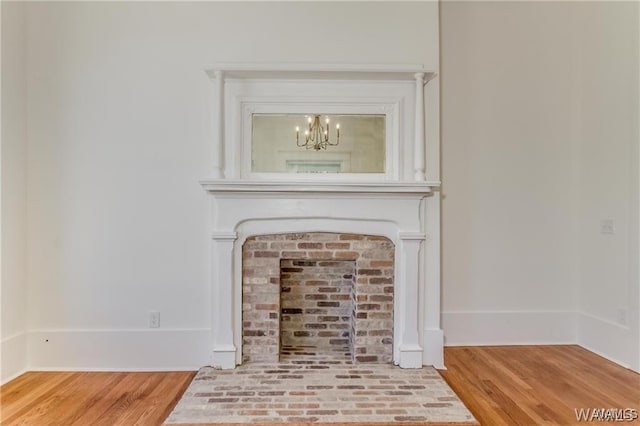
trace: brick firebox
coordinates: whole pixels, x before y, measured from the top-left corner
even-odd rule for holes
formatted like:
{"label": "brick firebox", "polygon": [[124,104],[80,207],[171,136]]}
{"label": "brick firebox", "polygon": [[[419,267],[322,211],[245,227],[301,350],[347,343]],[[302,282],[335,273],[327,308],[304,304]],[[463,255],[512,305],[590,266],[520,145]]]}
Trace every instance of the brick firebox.
{"label": "brick firebox", "polygon": [[[316,262],[314,268],[325,262],[330,269],[336,267],[335,261],[353,261],[355,266],[352,313],[349,341],[354,363],[391,363],[393,347],[394,244],[386,237],[355,234],[325,233],[290,233],[248,237],[242,249],[243,267],[242,271],[243,297],[242,310],[243,362],[278,362],[281,351],[281,283],[282,273],[281,262],[290,266],[289,260],[294,261],[306,260]],[[319,315],[329,307],[326,302],[338,301],[342,298],[340,290],[310,285],[309,289],[317,292],[304,295],[303,300],[313,301],[314,306],[302,305],[303,312],[318,314],[310,326],[328,330],[344,328],[339,318],[334,321],[334,315]],[[318,292],[319,288],[324,288],[324,292]]]}
{"label": "brick firebox", "polygon": [[280,309],[280,355],[341,355],[352,360],[355,331],[354,333],[355,285],[355,260],[316,260],[282,259],[280,279],[281,286]]}

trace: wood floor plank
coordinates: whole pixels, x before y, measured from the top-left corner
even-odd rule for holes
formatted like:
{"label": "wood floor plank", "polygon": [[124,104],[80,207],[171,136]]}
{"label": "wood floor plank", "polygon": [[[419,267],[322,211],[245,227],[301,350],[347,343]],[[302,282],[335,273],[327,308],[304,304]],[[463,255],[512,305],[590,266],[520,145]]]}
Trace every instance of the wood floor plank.
{"label": "wood floor plank", "polygon": [[[457,347],[445,348],[445,361],[447,369],[440,373],[481,423],[488,426],[540,425],[577,425],[574,408],[634,408],[640,411],[640,375],[617,365],[578,346],[564,345],[560,346]],[[29,372],[0,388],[0,424],[5,425],[62,425],[67,426],[160,425],[171,411],[194,376],[195,372],[159,372],[147,373]]]}
{"label": "wood floor plank", "polygon": [[104,373],[48,373],[30,372],[0,388],[0,425],[76,425],[80,426],[93,425],[160,425],[173,408],[194,376],[196,372]]}
{"label": "wood floor plank", "polygon": [[577,424],[575,409],[584,408],[632,408],[640,411],[640,375],[613,363],[580,347],[572,345],[553,346],[466,347],[445,348],[445,363],[448,369],[440,373],[457,393],[481,424],[492,425],[503,422],[506,414],[510,419],[506,424],[517,425],[566,425]]}
{"label": "wood floor plank", "polygon": [[[44,409],[45,402],[60,389],[65,389],[68,384],[74,381],[78,373],[60,372],[33,372],[26,374],[2,387],[0,391],[0,423],[5,424],[9,424],[16,419],[28,419],[30,415],[37,416],[36,412]],[[19,379],[24,377],[25,380],[14,383]],[[5,387],[7,387],[7,398],[5,398]]]}
{"label": "wood floor plank", "polygon": [[[160,418],[164,419],[168,416],[181,397],[183,392],[189,385],[193,377],[187,377],[178,373],[170,373],[157,387],[153,389],[150,395],[150,400],[153,405],[149,406],[145,406],[136,420],[139,424],[149,424],[156,412],[164,411]],[[174,396],[168,406],[166,403],[166,395],[173,394]],[[179,393],[175,393],[176,386],[179,386],[183,391]]]}
{"label": "wood floor plank", "polygon": [[65,399],[61,404],[60,409],[61,415],[55,420],[60,424],[68,425],[84,423],[78,423],[82,417],[84,413],[91,413],[95,416],[99,414],[96,408],[102,399],[106,390],[116,388],[124,378],[124,374],[100,373],[86,373],[74,383],[70,397]]}

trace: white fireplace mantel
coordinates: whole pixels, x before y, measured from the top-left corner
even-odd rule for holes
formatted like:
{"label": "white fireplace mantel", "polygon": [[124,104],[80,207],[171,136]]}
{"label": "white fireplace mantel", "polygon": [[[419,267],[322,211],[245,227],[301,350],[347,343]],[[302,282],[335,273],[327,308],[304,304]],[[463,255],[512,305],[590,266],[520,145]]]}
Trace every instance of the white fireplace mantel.
{"label": "white fireplace mantel", "polygon": [[298,181],[294,180],[278,181],[209,179],[204,179],[199,182],[206,191],[219,194],[242,193],[287,193],[300,194],[309,193],[336,194],[340,193],[353,194],[379,194],[389,196],[397,195],[402,196],[409,194],[421,194],[426,195],[432,193],[434,188],[441,186],[439,182],[360,182],[347,182],[341,181],[325,182],[302,180]]}
{"label": "white fireplace mantel", "polygon": [[[209,209],[211,248],[212,330],[212,365],[221,368],[233,368],[242,362],[242,246],[248,237],[255,235],[318,232],[352,233],[383,236],[395,243],[393,361],[404,368],[417,368],[427,364],[443,369],[443,334],[440,324],[440,211],[439,174],[439,103],[437,72],[424,69],[422,65],[302,64],[218,64],[206,72],[211,80],[211,139],[214,153],[211,176],[199,182],[209,196]],[[389,128],[394,130],[388,140],[384,174],[293,174],[289,176],[261,175],[252,171],[249,119],[251,108],[265,103],[281,107],[282,111],[319,105],[344,106],[357,109],[375,105],[389,109]]]}
{"label": "white fireplace mantel", "polygon": [[433,188],[423,182],[386,183],[288,182],[284,183],[235,181],[208,179],[200,182],[210,196],[212,260],[212,322],[213,338],[212,365],[224,369],[233,368],[242,361],[242,247],[247,238],[254,235],[300,232],[322,232],[355,233],[388,237],[395,245],[394,298],[394,363],[405,368],[418,368],[424,365],[435,365],[441,367],[442,336],[438,324],[427,324],[424,313],[439,309],[439,284],[427,283],[428,277],[425,270],[424,252],[431,245],[438,245],[439,241],[427,233],[425,217],[425,202],[433,193]]}

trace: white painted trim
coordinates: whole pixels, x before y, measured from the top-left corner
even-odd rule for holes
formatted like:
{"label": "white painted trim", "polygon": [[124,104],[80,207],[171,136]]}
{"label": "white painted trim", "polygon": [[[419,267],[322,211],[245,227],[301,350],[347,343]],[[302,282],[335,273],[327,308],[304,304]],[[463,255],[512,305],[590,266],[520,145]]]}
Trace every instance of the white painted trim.
{"label": "white painted trim", "polygon": [[213,176],[216,178],[225,178],[224,149],[224,91],[224,85],[225,79],[223,71],[214,71],[215,87],[215,91],[211,92],[211,97],[216,100],[215,104],[214,113],[215,117],[212,121],[213,129],[213,145],[214,150],[213,163]]}
{"label": "white painted trim", "polygon": [[[212,272],[211,295],[211,325],[213,341],[213,348],[210,364],[217,368],[231,369],[236,367],[236,348],[234,344],[234,307],[233,300],[234,284],[233,273],[234,257],[234,246],[237,238],[212,239],[211,251],[212,255],[211,268]],[[235,232],[223,231],[218,234],[236,234]]]}
{"label": "white painted trim", "polygon": [[[261,182],[255,187],[250,183],[240,181],[236,183],[241,191],[237,194],[225,192],[229,187],[222,183],[223,192],[204,185],[212,198],[211,233],[237,233],[237,240],[212,240],[212,328],[215,332],[213,356],[214,364],[223,368],[234,368],[229,353],[235,350],[235,363],[240,365],[242,350],[241,315],[242,245],[248,236],[289,232],[324,232],[355,233],[385,236],[396,244],[395,265],[402,265],[395,269],[394,326],[394,362],[410,368],[416,365],[415,359],[420,358],[420,365],[424,365],[422,341],[423,325],[419,320],[420,282],[425,275],[418,256],[426,239],[421,216],[423,200],[427,195],[424,184],[412,183],[409,194],[390,190],[389,185],[374,185],[374,189],[384,191],[380,194],[369,194],[365,191],[351,191],[345,194],[323,191],[313,194],[282,192],[282,186]],[[432,349],[432,353],[442,352],[442,346]],[[264,185],[275,193],[264,192]],[[340,209],[336,211],[335,206],[339,199]]]}
{"label": "white painted trim", "polygon": [[426,166],[426,181],[440,180],[440,160],[441,156],[440,135],[440,86],[439,77],[436,77],[434,81],[425,86],[425,132]]}
{"label": "white painted trim", "polygon": [[421,368],[423,364],[423,349],[420,343],[421,330],[418,318],[420,305],[419,300],[420,279],[424,275],[420,268],[420,250],[425,238],[424,232],[407,232],[399,231],[398,236],[400,240],[396,247],[396,267],[394,285],[394,318],[399,317],[399,326],[394,329],[394,342],[399,341],[397,347],[398,355],[398,365],[402,368]]}
{"label": "white painted trim", "polygon": [[50,367],[36,368],[25,370],[23,374],[27,372],[53,372],[57,371],[74,372],[163,372],[186,371],[198,371],[200,367],[196,368],[192,367],[186,367],[180,366],[176,367],[168,366],[170,367],[147,368],[82,368],[70,367],[64,366],[66,367]]}
{"label": "white painted trim", "polygon": [[444,346],[471,346],[564,344],[576,344],[577,320],[576,312],[568,311],[447,311],[442,313],[442,328],[444,332]]}
{"label": "white painted trim", "polygon": [[431,365],[438,369],[446,369],[444,362],[443,352],[440,348],[444,347],[444,334],[442,329],[425,329],[422,336],[424,352],[423,357],[423,365]]}
{"label": "white painted trim", "polygon": [[201,327],[203,328],[168,328],[160,329],[156,328],[152,329],[148,328],[126,328],[118,329],[96,328],[40,328],[30,330],[24,334],[35,333],[104,333],[123,332],[146,333],[182,332],[205,331],[210,331],[210,328]]}
{"label": "white painted trim", "polygon": [[404,73],[425,71],[422,64],[386,64],[364,63],[359,64],[349,63],[313,63],[291,62],[229,62],[225,63],[215,63],[209,69],[214,70],[243,71],[281,71],[285,72],[306,71],[314,72],[318,71],[323,72],[342,72],[347,71],[352,72],[356,71],[363,72],[400,72]]}
{"label": "white painted trim", "polygon": [[214,347],[211,358],[211,364],[214,368],[219,369],[232,369],[236,367],[236,359],[237,349],[234,345],[216,344]]}
{"label": "white painted trim", "polygon": [[0,383],[5,383],[17,377],[25,372],[28,367],[27,358],[27,332],[18,332],[4,338],[0,343],[0,358],[1,362],[0,369],[1,374],[0,379]]}
{"label": "white painted trim", "polygon": [[426,167],[425,152],[426,148],[425,143],[425,110],[424,97],[425,73],[416,73],[414,76],[416,85],[415,106],[415,115],[414,124],[415,128],[414,133],[414,150],[413,154],[414,158],[414,180],[419,181],[426,181],[426,176],[425,171]]}
{"label": "white painted trim", "polygon": [[422,232],[399,232],[399,238],[403,240],[421,240],[421,241],[426,239],[426,234]]}
{"label": "white painted trim", "polygon": [[4,343],[8,342],[13,339],[18,338],[26,334],[26,331],[22,331],[20,332],[14,333],[10,335],[3,338],[0,342],[2,344],[6,344]]}
{"label": "white painted trim", "polygon": [[422,368],[423,364],[423,348],[419,345],[400,345],[399,349],[399,353],[400,353],[398,366],[401,368]]}
{"label": "white painted trim", "polygon": [[[280,173],[253,173],[250,169],[251,163],[250,134],[252,113],[260,111],[273,113],[288,112],[349,113],[373,111],[377,113],[384,112],[387,118],[387,130],[385,172],[381,178],[378,174],[362,174],[340,173],[337,178],[342,180],[357,179],[413,180],[413,164],[414,153],[415,82],[404,80],[369,80],[365,79],[339,80],[335,75],[323,74],[317,79],[256,79],[252,78],[236,79],[227,79],[224,92],[225,119],[224,151],[225,177],[231,179],[245,178],[252,179],[260,177],[271,180],[281,179]],[[309,173],[306,177],[313,180],[327,179],[331,176]],[[217,105],[219,101],[213,94],[212,105]],[[299,180],[299,173],[286,177]]]}
{"label": "white painted trim", "polygon": [[182,328],[180,329],[113,329],[91,330],[36,330],[27,332],[27,351],[29,355],[29,364],[27,369],[31,371],[56,371],[61,370],[80,371],[192,371],[209,364],[209,356],[211,352],[211,330],[207,328]]}
{"label": "white painted trim", "polygon": [[252,180],[228,180],[204,179],[199,182],[206,191],[220,193],[250,193],[255,194],[263,192],[268,193],[322,193],[326,194],[337,193],[382,194],[400,194],[404,197],[408,194],[428,194],[432,192],[432,188],[441,184],[437,182],[324,182],[301,180],[270,181]]}
{"label": "white painted trim", "polygon": [[233,240],[237,239],[237,233],[235,232],[212,232],[211,237],[214,240],[223,240],[221,241],[228,240]]}
{"label": "white painted trim", "polygon": [[629,327],[618,324],[612,321],[582,312],[576,314],[578,319],[577,338],[577,343],[584,348],[620,365],[634,370],[640,372],[634,365],[634,351],[636,342],[633,329]]}
{"label": "white painted trim", "polygon": [[378,79],[385,80],[398,79],[406,80],[413,79],[414,73],[425,73],[427,81],[435,76],[436,72],[424,68],[423,64],[362,64],[340,63],[258,63],[247,62],[243,63],[215,63],[206,70],[208,77],[214,80],[216,71],[223,71],[231,78],[292,78],[303,79],[326,78],[328,74],[333,79],[353,79],[362,80],[366,79],[373,80]]}
{"label": "white painted trim", "polygon": [[437,367],[444,367],[443,351],[434,350],[434,348],[443,347],[444,336],[441,327],[441,244],[440,221],[440,192],[436,191],[431,195],[423,200],[421,216],[425,227],[427,237],[420,260],[421,264],[421,269],[425,274],[424,279],[420,283],[424,283],[420,291],[421,316],[419,320],[425,330],[423,335],[424,359],[425,365],[433,365]]}
{"label": "white painted trim", "polygon": [[[241,143],[240,158],[240,174],[243,179],[256,180],[260,179],[277,180],[292,180],[301,176],[309,180],[341,180],[398,181],[401,165],[398,153],[401,142],[401,132],[403,128],[400,121],[405,97],[395,93],[391,96],[378,96],[372,97],[368,95],[372,90],[370,85],[362,88],[358,96],[333,96],[327,97],[323,94],[313,94],[311,88],[299,87],[301,83],[295,85],[302,94],[294,97],[274,96],[263,97],[247,96],[235,96],[232,111],[242,111],[239,120],[241,124],[240,139]],[[289,173],[255,172],[252,169],[253,158],[252,153],[252,136],[253,114],[269,114],[328,115],[358,114],[369,115],[385,115],[385,171],[378,173],[340,173],[332,174],[300,173],[293,175]],[[331,85],[346,83],[342,81],[331,81]],[[326,87],[326,80],[318,82]],[[349,82],[351,90],[355,82]],[[279,83],[293,83],[284,81]],[[300,149],[293,145],[293,149]]]}

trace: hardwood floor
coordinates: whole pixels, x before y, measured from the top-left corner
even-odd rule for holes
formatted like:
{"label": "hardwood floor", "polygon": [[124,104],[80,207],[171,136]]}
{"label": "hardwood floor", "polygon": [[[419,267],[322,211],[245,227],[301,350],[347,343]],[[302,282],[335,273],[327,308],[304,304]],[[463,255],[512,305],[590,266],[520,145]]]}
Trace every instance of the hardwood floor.
{"label": "hardwood floor", "polygon": [[0,388],[0,425],[54,425],[67,426],[155,425],[161,424],[171,411],[194,376],[196,372],[103,373],[86,372],[29,372],[8,383]]}
{"label": "hardwood floor", "polygon": [[[575,409],[584,408],[632,408],[640,411],[640,375],[611,362],[578,346],[557,346],[455,347],[445,348],[445,363],[448,369],[441,374],[482,425],[531,425],[548,424],[555,425],[578,424]],[[633,424],[640,424],[637,419]]]}
{"label": "hardwood floor", "polygon": [[[512,346],[508,347],[458,347],[445,349],[445,361],[448,368],[442,375],[483,425],[504,425],[577,424],[574,408],[640,408],[640,376],[577,346]],[[123,425],[159,425],[168,415],[194,376],[194,372],[118,373],[32,372],[23,375],[0,388],[0,424],[5,425],[83,425],[100,426]]]}

